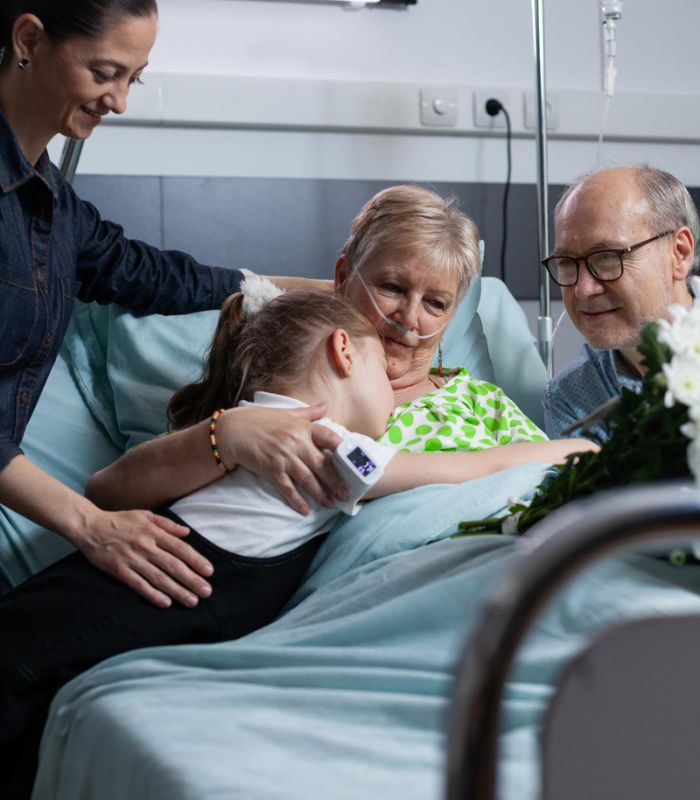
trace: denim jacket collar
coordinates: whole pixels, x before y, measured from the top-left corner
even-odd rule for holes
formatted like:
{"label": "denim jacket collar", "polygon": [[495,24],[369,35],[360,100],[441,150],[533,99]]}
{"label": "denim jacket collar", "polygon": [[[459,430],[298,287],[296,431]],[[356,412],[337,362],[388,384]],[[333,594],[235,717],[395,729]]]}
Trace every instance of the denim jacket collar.
{"label": "denim jacket collar", "polygon": [[51,165],[46,149],[41,155],[35,168],[27,161],[3,112],[0,109],[0,189],[5,194],[13,191],[37,175],[47,186],[55,197],[57,192],[55,180],[51,170]]}

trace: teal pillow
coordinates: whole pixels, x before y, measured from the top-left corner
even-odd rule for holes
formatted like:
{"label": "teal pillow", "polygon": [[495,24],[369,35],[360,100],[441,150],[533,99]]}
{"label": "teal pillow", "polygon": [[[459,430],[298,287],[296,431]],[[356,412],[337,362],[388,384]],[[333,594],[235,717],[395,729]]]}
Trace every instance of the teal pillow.
{"label": "teal pillow", "polygon": [[543,429],[544,423],[542,400],[546,378],[546,368],[538,352],[536,340],[531,331],[524,311],[503,282],[497,278],[489,277],[482,280],[482,292],[478,308],[478,313],[487,339],[496,383],[520,408],[526,415]]}
{"label": "teal pillow", "polygon": [[173,393],[182,386],[200,378],[204,358],[214,333],[219,314],[218,310],[198,312],[186,315],[137,317],[121,308],[115,308],[110,323],[107,357],[107,375],[114,395],[114,410],[120,432],[129,448],[148,440],[167,430],[166,407]]}
{"label": "teal pillow", "polygon": [[[186,315],[137,317],[119,307],[98,307],[93,305],[80,307],[76,313],[76,322],[80,331],[80,341],[71,341],[71,366],[85,401],[115,443],[125,450],[167,430],[166,406],[175,390],[200,376],[203,359],[212,339],[219,311],[206,311]],[[493,380],[493,371],[481,322],[476,312],[481,296],[480,280],[475,280],[459,306],[443,337],[444,365],[449,366],[465,366],[475,375],[486,380]]]}

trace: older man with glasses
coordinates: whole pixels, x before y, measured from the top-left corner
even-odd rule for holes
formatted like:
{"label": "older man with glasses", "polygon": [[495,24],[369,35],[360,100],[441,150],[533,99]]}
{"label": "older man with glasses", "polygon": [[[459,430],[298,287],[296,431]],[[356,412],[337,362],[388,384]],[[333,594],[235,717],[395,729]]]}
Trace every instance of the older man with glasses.
{"label": "older man with glasses", "polygon": [[[637,348],[643,324],[667,316],[670,304],[690,305],[692,300],[686,280],[697,267],[694,244],[700,234],[697,210],[687,190],[674,176],[662,171],[644,166],[606,169],[581,178],[568,187],[555,209],[556,244],[553,254],[542,261],[553,281],[562,287],[563,302],[571,319],[586,340],[580,355],[547,385],[544,398],[546,432],[552,437],[560,437],[564,429],[579,422],[620,393],[622,387],[638,390],[644,370]],[[605,434],[599,422],[579,428],[573,435]]]}

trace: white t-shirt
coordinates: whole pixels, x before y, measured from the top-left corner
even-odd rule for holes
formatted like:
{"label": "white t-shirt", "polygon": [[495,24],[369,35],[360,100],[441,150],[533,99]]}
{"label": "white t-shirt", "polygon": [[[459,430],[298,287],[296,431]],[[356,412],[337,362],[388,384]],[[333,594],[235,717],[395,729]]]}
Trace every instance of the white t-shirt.
{"label": "white t-shirt", "polygon": [[[239,466],[212,483],[176,501],[170,508],[202,536],[224,549],[249,557],[272,557],[292,550],[314,537],[328,531],[341,512],[352,516],[359,511],[359,501],[368,488],[360,489],[344,503],[338,502],[335,508],[324,508],[305,495],[311,511],[307,516],[302,516],[289,507],[275,487],[268,481],[255,475]],[[365,435],[353,432],[325,417],[316,421],[334,430],[343,440],[350,439],[362,448],[382,470],[396,453],[395,449],[382,445]],[[241,406],[260,406],[278,408],[307,408],[307,404],[290,397],[264,392],[255,392],[253,403],[242,401]]]}

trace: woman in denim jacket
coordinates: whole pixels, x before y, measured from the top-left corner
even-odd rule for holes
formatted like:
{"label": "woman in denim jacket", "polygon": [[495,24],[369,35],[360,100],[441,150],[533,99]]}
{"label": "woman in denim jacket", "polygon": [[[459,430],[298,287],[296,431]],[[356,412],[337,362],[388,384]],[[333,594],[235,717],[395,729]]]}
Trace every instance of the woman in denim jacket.
{"label": "woman in denim jacket", "polygon": [[[219,307],[225,298],[240,287],[240,271],[204,266],[180,251],[164,251],[126,239],[120,226],[102,220],[94,207],[80,199],[47,156],[46,145],[57,134],[85,140],[108,113],[124,113],[129,88],[139,81],[156,36],[157,0],[2,0],[0,7],[0,503],[59,533],[81,550],[90,561],[158,605],[168,606],[172,599],[189,606],[210,593],[211,564],[182,540],[188,530],[148,511],[105,512],[32,464],[20,450],[21,440],[65,335],[75,298],[104,304],[115,302],[141,313],[175,314]],[[320,464],[320,447],[337,445],[332,432],[323,440],[324,427],[310,424],[324,409],[266,416],[262,422],[277,442],[276,430],[292,431],[310,454]],[[243,428],[229,431],[231,436],[239,436]]]}

